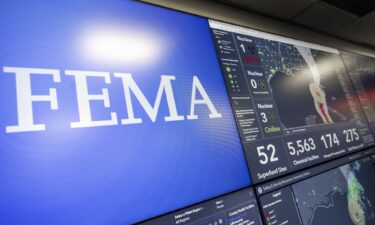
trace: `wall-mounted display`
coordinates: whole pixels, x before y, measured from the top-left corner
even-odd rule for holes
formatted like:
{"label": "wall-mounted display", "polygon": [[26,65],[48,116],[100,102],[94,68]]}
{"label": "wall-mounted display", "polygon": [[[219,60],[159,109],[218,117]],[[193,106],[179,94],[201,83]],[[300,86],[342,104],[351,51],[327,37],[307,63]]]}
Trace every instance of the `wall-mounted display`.
{"label": "wall-mounted display", "polygon": [[302,225],[338,224],[343,225],[356,225],[375,224],[375,218],[374,208],[375,202],[375,193],[374,188],[375,182],[375,155],[370,155],[375,152],[375,148],[347,156],[316,167],[305,170],[292,175],[283,177],[256,187],[257,193],[259,197],[264,220],[269,224]]}
{"label": "wall-mounted display", "polygon": [[209,22],[233,109],[251,173],[254,182],[259,182],[275,177],[353,152],[357,151],[373,144],[374,140],[341,59],[338,50],[245,28],[211,20]]}
{"label": "wall-mounted display", "polygon": [[165,225],[169,224],[190,225],[234,225],[238,224],[243,225],[262,225],[262,223],[256,198],[252,188],[248,188],[226,195],[189,207],[147,221],[138,225]]}
{"label": "wall-mounted display", "polygon": [[0,165],[0,224],[91,224],[128,224],[136,222],[249,186],[251,182],[243,151],[208,25],[206,19],[133,1],[98,0],[92,1],[1,1],[0,6]]}
{"label": "wall-mounted display", "polygon": [[362,107],[367,117],[373,132],[375,132],[375,58],[365,56],[357,55],[346,52],[341,52],[342,58],[352,81],[355,90],[357,94],[362,105]]}

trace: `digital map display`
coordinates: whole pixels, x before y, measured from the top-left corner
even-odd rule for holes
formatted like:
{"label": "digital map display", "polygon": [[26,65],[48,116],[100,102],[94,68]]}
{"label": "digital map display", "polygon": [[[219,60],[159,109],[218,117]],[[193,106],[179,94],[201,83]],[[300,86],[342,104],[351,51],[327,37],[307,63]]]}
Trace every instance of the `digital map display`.
{"label": "digital map display", "polygon": [[375,224],[375,216],[374,212],[375,196],[374,186],[375,176],[374,166],[369,157],[342,166],[296,184],[292,187],[299,213],[301,217],[303,225],[339,224],[342,225],[358,225]]}

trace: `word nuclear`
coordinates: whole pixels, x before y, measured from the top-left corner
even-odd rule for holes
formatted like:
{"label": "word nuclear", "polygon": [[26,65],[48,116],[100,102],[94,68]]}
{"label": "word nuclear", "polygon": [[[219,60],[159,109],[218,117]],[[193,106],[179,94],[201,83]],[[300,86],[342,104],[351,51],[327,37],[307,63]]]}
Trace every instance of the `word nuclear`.
{"label": "word nuclear", "polygon": [[[33,68],[11,67],[3,67],[4,73],[10,73],[15,76],[16,86],[18,124],[13,126],[6,126],[6,133],[37,131],[47,130],[45,124],[35,124],[33,114],[33,104],[36,102],[49,102],[51,110],[58,110],[57,92],[56,88],[49,88],[49,95],[32,95],[31,76],[51,76],[53,81],[57,83],[61,82],[60,70],[51,69]],[[142,123],[142,118],[135,118],[132,102],[132,92],[151,120],[155,123],[163,93],[164,93],[168,105],[169,115],[164,117],[165,122],[176,121],[181,121],[185,119],[183,115],[178,115],[171,81],[176,79],[176,76],[162,75],[155,101],[153,107],[133,79],[131,73],[113,73],[114,77],[121,79],[123,87],[128,118],[121,119],[120,123],[124,125],[131,124],[138,124]],[[87,77],[96,77],[103,78],[106,85],[111,83],[110,72],[81,71],[73,70],[65,70],[65,75],[74,77],[75,82],[79,117],[79,121],[70,123],[70,128],[77,128],[118,125],[118,121],[116,112],[110,112],[110,120],[93,120],[90,105],[90,101],[103,101],[104,107],[109,108],[110,104],[109,96],[107,88],[102,88],[102,93],[98,94],[88,94]],[[195,106],[199,104],[203,104],[207,106],[210,112],[209,118],[220,118],[222,116],[216,109],[197,76],[193,76],[192,87],[192,92],[190,106],[190,114],[186,116],[187,120],[191,120],[198,119],[198,115],[195,114]],[[196,99],[197,91],[202,98]]]}

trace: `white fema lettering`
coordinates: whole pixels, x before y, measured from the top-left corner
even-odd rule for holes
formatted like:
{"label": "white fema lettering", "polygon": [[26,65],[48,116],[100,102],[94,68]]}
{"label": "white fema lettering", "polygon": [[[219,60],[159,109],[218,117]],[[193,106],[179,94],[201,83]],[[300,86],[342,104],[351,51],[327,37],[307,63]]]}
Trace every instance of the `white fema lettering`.
{"label": "white fema lettering", "polygon": [[[6,133],[24,132],[33,131],[41,131],[46,130],[46,124],[34,124],[33,103],[38,102],[49,102],[51,110],[58,110],[57,92],[56,88],[49,88],[49,95],[32,95],[31,79],[31,75],[38,76],[51,76],[53,81],[57,83],[61,82],[60,70],[51,69],[33,68],[11,67],[3,67],[4,73],[11,73],[15,75],[16,85],[18,124],[13,126],[5,126]],[[121,79],[124,91],[126,109],[128,118],[121,119],[121,124],[138,124],[142,123],[142,118],[137,118],[134,114],[131,92],[133,94],[147,114],[152,122],[156,121],[157,116],[162,98],[164,93],[168,105],[169,115],[164,117],[164,121],[168,122],[173,121],[181,121],[186,118],[182,115],[178,114],[171,81],[176,80],[176,76],[166,75],[162,75],[154,104],[152,106],[134,80],[130,73],[114,73],[114,77]],[[118,118],[116,112],[111,112],[108,120],[93,120],[90,105],[90,101],[102,101],[105,108],[110,108],[110,102],[109,93],[107,88],[102,88],[102,94],[89,94],[87,82],[87,77],[94,77],[104,79],[105,84],[111,84],[111,77],[109,72],[82,71],[74,70],[65,70],[65,75],[74,77],[75,82],[78,107],[79,120],[70,124],[71,128],[79,128],[118,125]],[[189,120],[198,119],[198,115],[194,114],[196,105],[206,105],[210,113],[208,118],[221,118],[222,116],[216,109],[203,86],[198,77],[194,75],[192,83],[190,114],[185,117]],[[201,99],[197,99],[197,92],[199,92]]]}

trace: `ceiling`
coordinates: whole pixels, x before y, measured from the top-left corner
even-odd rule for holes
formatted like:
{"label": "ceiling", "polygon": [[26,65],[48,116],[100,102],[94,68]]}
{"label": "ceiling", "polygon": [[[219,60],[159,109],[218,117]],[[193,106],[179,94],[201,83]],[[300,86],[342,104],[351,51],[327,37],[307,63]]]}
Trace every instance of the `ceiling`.
{"label": "ceiling", "polygon": [[298,24],[320,32],[326,33],[336,37],[358,43],[367,47],[375,48],[375,0],[292,0],[216,0],[226,4],[241,8],[259,14],[285,21],[289,23]]}

